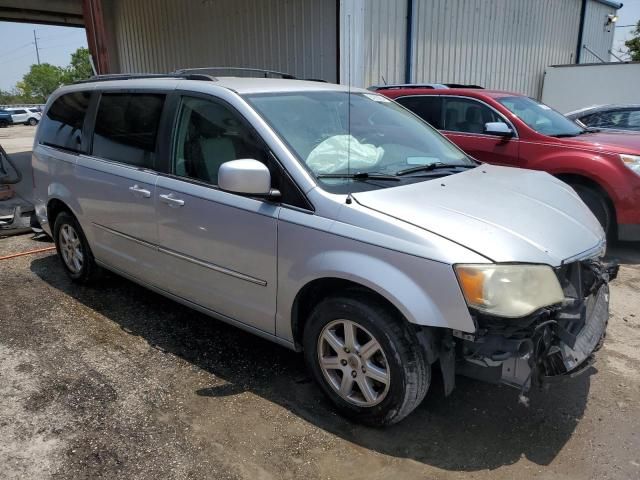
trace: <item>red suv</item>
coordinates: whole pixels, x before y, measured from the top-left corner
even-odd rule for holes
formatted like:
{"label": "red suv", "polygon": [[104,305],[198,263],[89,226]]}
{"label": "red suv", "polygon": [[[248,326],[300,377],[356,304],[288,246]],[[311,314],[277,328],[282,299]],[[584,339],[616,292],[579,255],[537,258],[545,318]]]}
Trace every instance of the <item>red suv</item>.
{"label": "red suv", "polygon": [[549,107],[523,95],[477,88],[450,88],[441,84],[426,85],[406,85],[371,87],[377,92],[395,100],[431,124],[471,156],[483,162],[507,166],[544,170],[570,184],[589,207],[612,238],[640,241],[640,133],[601,132],[596,129],[584,129]]}

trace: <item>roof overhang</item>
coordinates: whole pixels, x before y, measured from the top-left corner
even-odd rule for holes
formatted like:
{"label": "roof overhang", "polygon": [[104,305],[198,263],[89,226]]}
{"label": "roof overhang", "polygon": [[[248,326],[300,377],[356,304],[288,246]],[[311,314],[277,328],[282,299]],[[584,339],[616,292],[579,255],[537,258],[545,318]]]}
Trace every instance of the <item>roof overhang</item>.
{"label": "roof overhang", "polygon": [[85,27],[84,21],[82,4],[82,0],[0,0],[0,21],[54,25],[77,27]]}

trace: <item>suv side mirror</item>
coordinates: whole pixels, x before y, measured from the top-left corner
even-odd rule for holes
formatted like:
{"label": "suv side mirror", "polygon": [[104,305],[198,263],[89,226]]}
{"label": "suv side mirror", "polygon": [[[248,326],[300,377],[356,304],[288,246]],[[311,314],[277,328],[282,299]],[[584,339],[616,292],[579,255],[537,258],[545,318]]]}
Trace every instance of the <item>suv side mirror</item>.
{"label": "suv side mirror", "polygon": [[485,124],[484,133],[486,134],[498,136],[509,137],[513,136],[514,134],[513,130],[504,122],[489,122]]}
{"label": "suv side mirror", "polygon": [[239,159],[226,162],[221,165],[218,172],[218,185],[220,189],[229,192],[247,195],[264,196],[277,196],[279,192],[271,188],[271,177],[268,168],[262,163],[253,159]]}

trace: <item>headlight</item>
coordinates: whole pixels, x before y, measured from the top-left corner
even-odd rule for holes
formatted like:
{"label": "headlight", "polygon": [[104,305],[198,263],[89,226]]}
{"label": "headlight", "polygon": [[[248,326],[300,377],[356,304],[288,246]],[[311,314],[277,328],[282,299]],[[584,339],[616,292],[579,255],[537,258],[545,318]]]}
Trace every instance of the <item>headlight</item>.
{"label": "headlight", "polygon": [[620,157],[626,166],[636,173],[640,175],[640,156],[624,154],[620,154]]}
{"label": "headlight", "polygon": [[461,264],[454,267],[462,290],[468,306],[493,315],[512,318],[523,317],[543,307],[559,303],[564,300],[564,295],[559,282],[551,267],[544,265],[512,264],[508,265],[488,264],[467,265]]}

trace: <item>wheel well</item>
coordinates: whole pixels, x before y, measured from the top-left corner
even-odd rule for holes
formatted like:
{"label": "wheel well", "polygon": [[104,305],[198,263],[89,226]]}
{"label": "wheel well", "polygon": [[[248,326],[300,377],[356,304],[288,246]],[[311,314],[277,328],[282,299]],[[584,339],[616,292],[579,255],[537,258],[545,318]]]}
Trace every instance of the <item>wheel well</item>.
{"label": "wheel well", "polygon": [[615,207],[613,202],[606,190],[597,182],[589,178],[575,174],[556,174],[556,178],[568,184],[576,184],[591,188],[600,194],[605,200],[611,214],[612,226],[616,226],[617,224]]}
{"label": "wheel well", "polygon": [[391,309],[401,315],[398,309],[387,299],[375,291],[365,286],[352,281],[338,278],[322,278],[310,282],[301,289],[296,296],[292,309],[292,329],[294,341],[298,347],[302,345],[305,324],[314,308],[321,300],[335,294],[351,291],[373,296],[385,304]]}
{"label": "wheel well", "polygon": [[69,213],[73,216],[73,213],[69,207],[65,203],[60,200],[56,199],[51,199],[47,205],[47,218],[53,235],[53,228],[55,224],[55,221],[59,213],[65,211]]}

